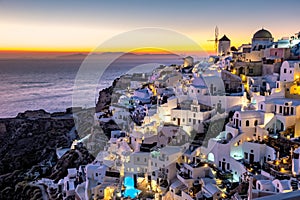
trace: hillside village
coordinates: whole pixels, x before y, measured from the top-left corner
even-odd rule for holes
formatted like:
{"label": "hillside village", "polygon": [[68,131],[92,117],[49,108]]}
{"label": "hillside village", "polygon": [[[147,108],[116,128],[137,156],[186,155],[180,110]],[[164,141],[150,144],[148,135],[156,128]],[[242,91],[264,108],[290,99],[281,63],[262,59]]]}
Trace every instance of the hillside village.
{"label": "hillside village", "polygon": [[[265,199],[269,198],[282,199],[281,193],[293,196],[300,196],[300,81],[300,34],[274,41],[271,32],[262,28],[253,35],[251,44],[244,44],[237,49],[231,48],[230,39],[225,35],[218,41],[218,56],[210,56],[209,59],[198,61],[190,56],[184,58],[182,65],[159,66],[152,73],[128,74],[121,76],[113,92],[114,96],[108,109],[95,113],[94,120],[96,124],[113,120],[119,128],[111,131],[109,140],[93,162],[84,166],[68,169],[68,175],[57,182],[50,179],[42,179],[32,184],[44,184],[61,195],[63,199],[107,199],[158,199],[165,200],[255,199]],[[84,144],[79,141],[74,141],[72,146],[73,150]],[[86,147],[91,152],[97,143],[89,142]]]}

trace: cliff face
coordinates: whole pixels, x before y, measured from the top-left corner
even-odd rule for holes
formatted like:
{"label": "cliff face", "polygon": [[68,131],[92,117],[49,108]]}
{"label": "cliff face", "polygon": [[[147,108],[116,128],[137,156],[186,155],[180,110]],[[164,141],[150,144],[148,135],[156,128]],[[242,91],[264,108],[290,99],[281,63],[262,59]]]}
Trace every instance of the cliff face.
{"label": "cliff face", "polygon": [[96,104],[96,112],[100,112],[108,108],[111,103],[113,92],[113,91],[116,86],[119,79],[118,78],[114,80],[112,86],[111,86],[100,91],[99,94],[98,100]]}
{"label": "cliff face", "polygon": [[123,90],[128,88],[130,85],[131,78],[127,76],[121,76],[120,78],[116,78],[113,82],[111,86],[100,91],[99,94],[98,100],[96,104],[96,112],[101,112],[106,109],[108,109],[111,104],[111,103],[116,102],[119,100],[120,94],[113,91],[121,89],[123,89]]}
{"label": "cliff face", "polygon": [[[20,187],[27,184],[20,182],[33,180],[38,177],[44,177],[50,174],[52,166],[57,162],[56,149],[58,147],[69,147],[74,139],[74,135],[69,134],[71,129],[74,127],[74,122],[71,115],[65,113],[54,117],[43,110],[36,111],[27,111],[18,115],[16,118],[0,119],[0,183],[0,199],[7,199],[9,193],[10,198],[17,186]],[[39,190],[39,188],[35,188],[34,190]]]}
{"label": "cliff face", "polygon": [[71,117],[61,118],[52,118],[49,113],[42,111],[30,112],[17,115],[17,118],[7,119],[0,119],[1,128],[0,143],[2,144],[0,148],[0,174],[3,174],[11,172],[15,170],[23,170],[44,161],[46,159],[55,159],[55,157],[51,158],[48,157],[53,155],[49,152],[55,152],[57,147],[70,147],[72,140],[69,135],[69,131],[74,127],[74,122]]}

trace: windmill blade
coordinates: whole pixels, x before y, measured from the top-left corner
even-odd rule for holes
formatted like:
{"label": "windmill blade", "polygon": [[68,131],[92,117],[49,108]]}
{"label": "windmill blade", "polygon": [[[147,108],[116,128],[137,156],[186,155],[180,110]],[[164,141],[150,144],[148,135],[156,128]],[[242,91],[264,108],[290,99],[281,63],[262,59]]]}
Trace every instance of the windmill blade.
{"label": "windmill blade", "polygon": [[218,39],[219,34],[219,30],[217,26],[216,25],[215,32],[215,38]]}

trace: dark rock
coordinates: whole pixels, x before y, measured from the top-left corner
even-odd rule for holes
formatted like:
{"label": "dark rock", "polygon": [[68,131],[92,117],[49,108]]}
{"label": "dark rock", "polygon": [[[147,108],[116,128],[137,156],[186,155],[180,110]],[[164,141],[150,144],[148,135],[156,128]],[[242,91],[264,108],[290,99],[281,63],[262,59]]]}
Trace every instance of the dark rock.
{"label": "dark rock", "polygon": [[[18,114],[17,118],[0,119],[0,158],[0,199],[38,199],[41,197],[39,192],[37,192],[38,188],[27,190],[25,196],[18,196],[15,190],[16,186],[21,187],[18,183],[25,181],[25,182],[34,180],[35,176],[44,177],[51,173],[51,164],[55,164],[57,160],[56,151],[56,147],[70,147],[72,140],[69,139],[69,131],[75,126],[73,118],[69,116],[63,117],[51,117],[51,115],[43,110],[38,110],[36,111],[28,111]],[[7,195],[8,192],[11,195]],[[32,196],[28,196],[29,193]]]}
{"label": "dark rock", "polygon": [[53,167],[52,172],[50,176],[50,178],[56,181],[57,182],[61,179],[67,175],[67,169],[70,168],[76,168],[78,169],[80,165],[85,165],[94,161],[95,158],[91,155],[85,147],[81,146],[76,146],[76,148],[74,149],[72,149],[67,152],[58,160],[57,164]]}

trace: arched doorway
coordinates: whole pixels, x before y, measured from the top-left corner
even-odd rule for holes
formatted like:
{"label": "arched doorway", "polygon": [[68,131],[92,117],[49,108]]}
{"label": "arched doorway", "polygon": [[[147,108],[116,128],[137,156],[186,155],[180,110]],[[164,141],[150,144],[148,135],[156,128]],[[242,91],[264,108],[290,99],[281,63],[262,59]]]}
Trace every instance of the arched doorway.
{"label": "arched doorway", "polygon": [[276,122],[275,126],[277,131],[283,131],[284,129],[284,125],[281,121],[277,119]]}
{"label": "arched doorway", "polygon": [[226,135],[226,140],[229,141],[233,138],[233,136],[229,131]]}

